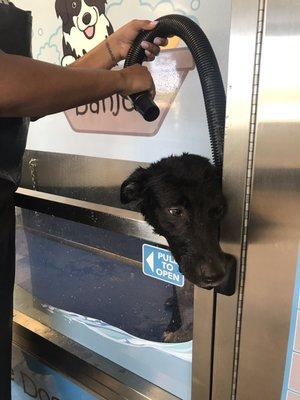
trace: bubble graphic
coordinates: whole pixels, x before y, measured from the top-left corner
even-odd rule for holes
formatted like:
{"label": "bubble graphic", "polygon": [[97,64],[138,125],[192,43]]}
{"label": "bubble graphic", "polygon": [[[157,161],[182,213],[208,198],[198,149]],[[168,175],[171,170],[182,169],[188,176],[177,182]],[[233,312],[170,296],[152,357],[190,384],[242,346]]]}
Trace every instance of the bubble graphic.
{"label": "bubble graphic", "polygon": [[191,9],[194,11],[198,10],[200,6],[200,0],[192,0],[191,3]]}
{"label": "bubble graphic", "polygon": [[[47,42],[45,42],[43,46],[41,46],[35,58],[39,60],[45,61],[57,64],[60,64],[61,58],[61,53],[60,46],[62,33],[62,29],[60,26],[49,38]],[[39,29],[38,34],[40,34],[39,32],[40,30]]]}

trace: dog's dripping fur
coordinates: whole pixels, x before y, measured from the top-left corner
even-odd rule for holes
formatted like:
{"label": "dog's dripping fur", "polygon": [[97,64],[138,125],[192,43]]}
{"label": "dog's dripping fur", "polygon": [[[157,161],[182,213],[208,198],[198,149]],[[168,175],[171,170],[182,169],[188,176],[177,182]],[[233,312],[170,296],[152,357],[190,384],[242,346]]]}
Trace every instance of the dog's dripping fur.
{"label": "dog's dripping fur", "polygon": [[[154,229],[156,233],[165,237],[176,260],[188,280],[184,288],[174,288],[174,299],[169,301],[173,309],[173,315],[170,325],[165,334],[165,341],[178,342],[190,340],[192,336],[193,312],[193,284],[208,288],[223,277],[228,255],[222,252],[218,242],[218,226],[226,210],[226,202],[222,193],[221,172],[205,158],[197,155],[185,154],[181,156],[171,156],[152,164],[147,168],[137,168],[121,186],[121,202],[125,204],[131,204],[142,213],[145,219]],[[170,213],[173,206],[183,213],[177,218]]]}

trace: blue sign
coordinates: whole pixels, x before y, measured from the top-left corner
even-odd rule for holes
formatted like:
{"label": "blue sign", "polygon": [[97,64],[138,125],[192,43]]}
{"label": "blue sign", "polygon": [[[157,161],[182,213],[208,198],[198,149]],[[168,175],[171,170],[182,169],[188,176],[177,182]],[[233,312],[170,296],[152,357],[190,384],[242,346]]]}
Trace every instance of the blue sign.
{"label": "blue sign", "polygon": [[168,283],[176,286],[183,287],[184,285],[184,277],[179,270],[179,266],[176,262],[170,251],[165,249],[149,245],[143,244],[143,273],[148,276]]}

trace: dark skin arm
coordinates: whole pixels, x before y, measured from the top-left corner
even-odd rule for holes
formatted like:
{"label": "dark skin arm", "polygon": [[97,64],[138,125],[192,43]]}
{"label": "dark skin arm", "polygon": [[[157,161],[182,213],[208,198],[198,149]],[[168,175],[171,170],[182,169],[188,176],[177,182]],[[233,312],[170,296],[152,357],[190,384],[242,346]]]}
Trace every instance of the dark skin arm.
{"label": "dark skin arm", "polygon": [[0,51],[0,117],[18,117],[29,116],[33,117],[55,113],[104,98],[119,92],[127,95],[145,90],[150,90],[154,96],[154,85],[151,76],[146,67],[138,65],[119,71],[114,71],[92,68],[65,68],[51,64],[19,56],[9,55]]}
{"label": "dark skin arm", "polygon": [[[151,76],[145,67],[134,66],[121,71],[104,71],[115,66],[104,42],[101,42],[97,47],[75,62],[68,68],[64,68],[54,65],[17,56],[8,55],[0,51],[0,117],[20,117],[24,116],[37,117],[58,112],[105,98],[119,92],[125,95],[142,91],[149,90],[153,98],[155,94],[155,88]],[[125,59],[135,38],[141,30],[151,30],[156,26],[156,22],[145,20],[133,20],[118,30],[107,39],[117,62]],[[169,41],[165,38],[156,38],[154,43],[143,42],[142,46],[145,50],[146,56],[149,61],[153,60],[160,50],[160,46],[165,46]]]}

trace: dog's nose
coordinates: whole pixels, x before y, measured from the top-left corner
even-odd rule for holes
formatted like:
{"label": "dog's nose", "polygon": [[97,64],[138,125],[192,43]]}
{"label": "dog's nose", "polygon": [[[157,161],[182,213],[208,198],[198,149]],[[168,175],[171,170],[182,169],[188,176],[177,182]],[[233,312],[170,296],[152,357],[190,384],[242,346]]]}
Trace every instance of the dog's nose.
{"label": "dog's nose", "polygon": [[199,265],[199,269],[201,277],[201,280],[204,286],[217,287],[220,283],[225,278],[226,272],[226,263],[224,257],[211,257],[206,260]]}
{"label": "dog's nose", "polygon": [[82,18],[82,20],[85,25],[88,25],[91,21],[91,14],[87,12],[87,13],[84,14]]}
{"label": "dog's nose", "polygon": [[207,271],[203,276],[203,282],[206,286],[207,285],[214,287],[218,285],[224,279],[225,275],[225,271],[223,270],[219,270],[215,271],[211,271],[209,272]]}

